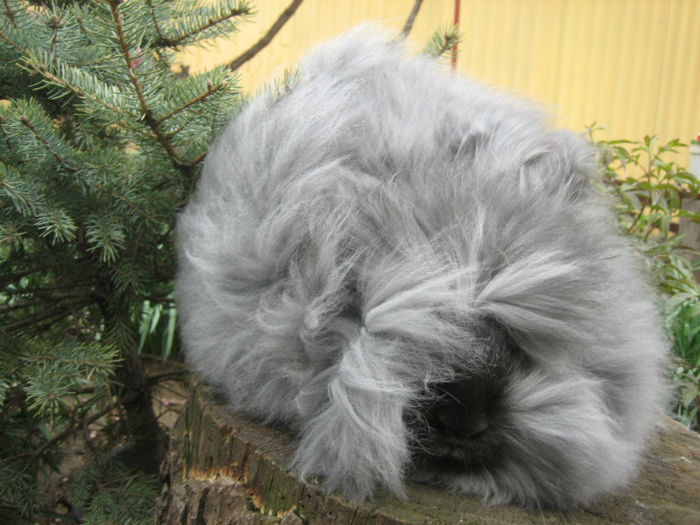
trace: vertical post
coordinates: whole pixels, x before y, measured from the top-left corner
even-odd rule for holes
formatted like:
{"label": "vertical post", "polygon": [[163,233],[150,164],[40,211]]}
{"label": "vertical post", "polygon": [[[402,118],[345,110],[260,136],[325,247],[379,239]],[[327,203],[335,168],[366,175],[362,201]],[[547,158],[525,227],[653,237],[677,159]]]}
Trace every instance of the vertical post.
{"label": "vertical post", "polygon": [[[460,12],[460,8],[461,0],[455,0],[454,9],[454,25],[457,29],[459,26]],[[453,47],[452,52],[451,66],[453,71],[456,70],[457,64],[458,45],[456,43]]]}

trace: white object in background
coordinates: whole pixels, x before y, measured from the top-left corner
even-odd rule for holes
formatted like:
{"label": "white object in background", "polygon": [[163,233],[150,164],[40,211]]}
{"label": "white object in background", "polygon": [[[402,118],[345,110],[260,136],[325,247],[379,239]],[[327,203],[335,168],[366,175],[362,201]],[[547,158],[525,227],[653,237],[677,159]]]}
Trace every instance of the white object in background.
{"label": "white object in background", "polygon": [[[680,231],[685,237],[684,244],[693,247],[700,252],[700,224],[696,223],[684,218],[680,219]],[[700,144],[696,143],[690,143],[690,165],[689,170],[696,178],[700,178]],[[683,208],[690,211],[700,212],[700,200],[697,195],[690,198],[683,199]],[[696,138],[700,143],[700,132]]]}
{"label": "white object in background", "polygon": [[[691,143],[690,146],[691,161],[690,162],[690,170],[696,177],[700,178],[700,144],[696,143]],[[700,143],[700,135],[699,133],[697,139]]]}

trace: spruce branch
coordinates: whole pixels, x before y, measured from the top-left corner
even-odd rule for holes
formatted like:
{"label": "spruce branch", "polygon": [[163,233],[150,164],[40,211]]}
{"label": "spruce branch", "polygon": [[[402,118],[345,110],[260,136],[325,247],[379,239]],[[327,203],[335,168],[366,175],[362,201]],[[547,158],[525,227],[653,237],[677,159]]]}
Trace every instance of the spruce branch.
{"label": "spruce branch", "polygon": [[40,354],[36,355],[32,355],[27,361],[31,361],[34,365],[40,362],[54,363],[58,360],[62,364],[76,365],[80,367],[87,367],[91,369],[101,369],[105,371],[109,374],[115,363],[112,361],[106,361],[102,362],[93,360],[77,359],[57,357],[51,354]]}
{"label": "spruce branch", "polygon": [[457,26],[449,26],[435,32],[427,44],[421,52],[427,55],[437,57],[441,57],[451,49],[454,51],[455,46],[461,41],[461,35]]}
{"label": "spruce branch", "polygon": [[27,67],[34,70],[51,83],[68,90],[80,98],[84,99],[99,105],[115,113],[126,116],[127,115],[123,108],[110,104],[105,100],[89,93],[66,81],[50,72],[47,66],[36,57],[27,56],[29,59],[26,64]]}
{"label": "spruce branch", "polygon": [[20,214],[24,216],[35,215],[38,209],[41,207],[43,199],[36,190],[33,181],[29,180],[16,170],[0,161],[0,190],[0,195],[3,194],[11,200],[14,207]]}
{"label": "spruce branch", "polygon": [[144,91],[136,74],[134,62],[129,49],[124,31],[124,26],[119,7],[121,0],[109,0],[110,7],[115,24],[115,28],[119,46],[126,63],[128,76],[133,86],[141,106],[142,111],[144,115],[150,114],[150,109],[145,98]]}
{"label": "spruce branch", "polygon": [[[218,91],[222,91],[228,87],[228,82],[225,81],[214,86],[209,81],[207,91],[186,102],[179,107],[171,111],[167,114],[156,120],[156,124],[160,126],[165,121],[177,114],[185,110],[193,105],[206,99]],[[173,133],[169,136],[175,135]]]}
{"label": "spruce branch", "polygon": [[4,0],[5,12],[5,13],[8,17],[8,18],[15,27],[17,27],[17,23],[13,12],[10,5],[9,4],[8,0]]}
{"label": "spruce branch", "polygon": [[75,239],[77,227],[73,218],[62,206],[60,207],[48,203],[38,214],[34,223],[41,232],[41,237],[45,237],[52,236],[52,243],[69,242]]}
{"label": "spruce branch", "polygon": [[61,23],[57,16],[54,13],[49,20],[49,25],[53,30],[53,35],[51,41],[51,47],[50,45],[51,52],[50,56],[54,57],[54,68],[57,64],[57,47],[59,39],[59,30]]}
{"label": "spruce branch", "polygon": [[201,153],[193,159],[191,160],[189,166],[192,167],[196,166],[199,163],[205,158],[208,152],[204,151]]}
{"label": "spruce branch", "polygon": [[102,191],[107,194],[111,195],[114,199],[127,205],[128,207],[137,212],[146,220],[151,221],[155,219],[155,217],[147,211],[138,206],[124,195],[120,194],[113,190],[109,190],[103,185],[96,186]]}
{"label": "spruce branch", "polygon": [[5,124],[7,119],[1,114],[0,115],[0,130],[5,140],[6,146],[7,146],[7,150],[11,152],[13,149],[12,142],[11,144],[10,138],[4,126]]}
{"label": "spruce branch", "polygon": [[72,165],[69,161],[62,156],[53,148],[48,140],[40,134],[36,128],[26,115],[20,115],[20,122],[26,127],[27,127],[37,140],[43,144],[46,149],[57,161],[63,167],[71,171],[77,171],[76,167]]}
{"label": "spruce branch", "polygon": [[250,60],[269,44],[272,40],[287,22],[294,14],[304,0],[293,0],[285,10],[280,15],[263,37],[247,50],[226,66],[233,71],[238,70],[244,64]]}
{"label": "spruce branch", "polygon": [[234,9],[217,17],[213,17],[209,19],[203,24],[192,29],[174,38],[167,38],[157,43],[167,47],[176,47],[186,40],[215,26],[227,20],[238,17],[250,15],[252,10],[245,4],[243,7]]}
{"label": "spruce branch", "polygon": [[0,37],[22,54],[25,54],[25,50],[16,42],[8,35],[3,31],[0,28]]}
{"label": "spruce branch", "polygon": [[171,131],[167,134],[168,138],[171,139],[178,135],[181,131],[186,130],[189,125],[191,124],[194,119],[192,116],[188,116],[177,128]]}
{"label": "spruce branch", "polygon": [[150,9],[151,17],[156,33],[160,42],[164,42],[167,40],[164,35],[157,18],[152,0],[147,0],[147,4]]}
{"label": "spruce branch", "polygon": [[[111,412],[118,409],[124,401],[116,401],[108,404],[100,410],[87,417],[90,407],[100,400],[100,396],[94,396],[72,410],[73,414],[67,420],[73,422],[67,428],[42,444],[39,448],[2,459],[7,463],[26,458],[39,458],[48,450],[71,436],[76,432],[88,426]],[[153,386],[165,381],[181,379],[189,374],[188,370],[180,365],[181,369],[152,375],[145,378],[148,385]],[[95,394],[96,387],[87,386],[73,391],[68,395]],[[104,367],[104,365],[97,363],[78,363],[83,365]],[[51,360],[54,356],[36,356]],[[127,398],[131,400],[136,399],[136,394]],[[78,414],[83,413],[83,418]]]}
{"label": "spruce branch", "polygon": [[[56,270],[63,271],[66,265],[65,261],[53,259],[48,259],[40,253],[33,257],[22,257],[19,261],[15,261],[18,267],[20,266],[25,269],[13,272],[0,272],[0,288],[3,288],[18,282],[24,277],[28,277],[34,274],[41,275],[45,275]],[[72,268],[77,270],[82,275],[88,275],[90,271],[89,267],[91,262],[86,256],[77,260],[71,259],[69,263]],[[3,269],[0,265],[0,271]]]}
{"label": "spruce branch", "polygon": [[144,91],[136,74],[135,67],[126,39],[123,22],[119,8],[120,0],[108,0],[115,24],[116,33],[119,45],[126,64],[129,78],[133,86],[140,104],[143,117],[145,122],[154,134],[157,140],[166,152],[175,167],[189,175],[190,168],[185,162],[162,130],[149,105],[145,98]]}

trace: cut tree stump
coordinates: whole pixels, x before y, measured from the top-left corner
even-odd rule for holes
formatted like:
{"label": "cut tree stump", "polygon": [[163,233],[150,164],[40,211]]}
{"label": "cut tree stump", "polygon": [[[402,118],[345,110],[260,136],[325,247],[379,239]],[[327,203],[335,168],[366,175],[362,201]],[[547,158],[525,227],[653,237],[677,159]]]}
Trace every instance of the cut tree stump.
{"label": "cut tree stump", "polygon": [[647,453],[638,478],[627,489],[602,498],[589,509],[562,512],[506,506],[487,506],[475,497],[454,494],[432,486],[414,485],[408,487],[408,501],[401,501],[388,494],[380,494],[360,507],[337,496],[323,495],[317,484],[301,482],[287,469],[295,447],[293,438],[283,430],[262,426],[243,415],[232,411],[205,386],[194,383],[186,406],[173,430],[169,454],[163,465],[164,487],[157,507],[156,525],[271,524],[297,525],[310,524],[394,525],[399,524],[548,524],[555,523],[590,524],[700,524],[700,437],[669,418],[664,418],[659,424],[654,444]]}

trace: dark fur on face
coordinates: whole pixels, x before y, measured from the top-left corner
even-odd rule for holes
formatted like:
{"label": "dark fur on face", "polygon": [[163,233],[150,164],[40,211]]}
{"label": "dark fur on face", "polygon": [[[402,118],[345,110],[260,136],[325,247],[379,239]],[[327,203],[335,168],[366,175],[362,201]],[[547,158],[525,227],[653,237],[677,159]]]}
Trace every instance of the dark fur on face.
{"label": "dark fur on face", "polygon": [[498,468],[501,459],[507,455],[508,443],[503,438],[503,427],[508,424],[505,400],[509,376],[516,372],[523,373],[529,366],[527,357],[499,324],[489,319],[481,329],[471,328],[474,332],[482,335],[477,339],[483,347],[484,362],[474,370],[462,373],[449,383],[429,384],[427,400],[415,410],[407,412],[407,423],[412,429],[415,442],[411,469],[415,479],[440,473],[478,472]]}

